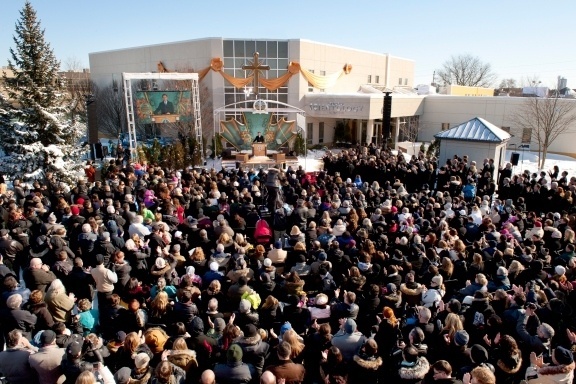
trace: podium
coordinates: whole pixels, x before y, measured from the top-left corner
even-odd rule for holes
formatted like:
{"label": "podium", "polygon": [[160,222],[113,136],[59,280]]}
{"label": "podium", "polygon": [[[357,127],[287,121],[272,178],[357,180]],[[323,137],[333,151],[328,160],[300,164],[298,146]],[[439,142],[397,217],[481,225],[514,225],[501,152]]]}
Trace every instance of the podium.
{"label": "podium", "polygon": [[255,156],[267,156],[267,145],[264,143],[253,143],[252,146],[252,155]]}
{"label": "podium", "polygon": [[151,118],[152,119],[154,123],[174,123],[179,121],[179,115],[175,114],[162,114],[160,115],[152,115]]}

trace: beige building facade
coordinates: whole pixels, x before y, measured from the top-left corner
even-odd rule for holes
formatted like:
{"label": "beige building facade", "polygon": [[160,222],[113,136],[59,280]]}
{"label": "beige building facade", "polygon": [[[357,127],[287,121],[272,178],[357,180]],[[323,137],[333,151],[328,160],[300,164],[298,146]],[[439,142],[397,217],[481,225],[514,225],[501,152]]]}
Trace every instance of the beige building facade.
{"label": "beige building facade", "polygon": [[[99,86],[105,86],[121,79],[122,73],[157,72],[159,62],[170,71],[201,71],[209,67],[212,59],[221,58],[224,73],[242,80],[251,74],[241,67],[253,62],[254,53],[258,51],[260,61],[271,69],[261,71],[261,77],[274,80],[287,74],[290,63],[298,63],[301,69],[322,79],[334,77],[347,65],[350,70],[322,89],[309,82],[301,73],[294,74],[287,82],[272,92],[260,85],[257,90],[259,98],[287,104],[305,111],[305,121],[302,127],[306,132],[308,145],[324,145],[338,141],[334,134],[339,124],[344,124],[350,132],[348,141],[354,143],[383,143],[382,119],[384,91],[392,92],[391,134],[393,143],[401,141],[431,141],[436,133],[476,117],[480,117],[511,134],[509,145],[532,141],[530,132],[520,131],[514,126],[513,117],[526,99],[521,97],[479,97],[452,95],[417,95],[414,82],[415,61],[408,59],[301,39],[289,39],[285,40],[206,38],[201,39],[90,53],[90,78]],[[214,110],[236,103],[256,99],[255,84],[249,84],[237,89],[218,72],[210,70],[199,84],[208,90],[201,103],[207,102]],[[576,154],[576,150],[572,143],[576,137],[576,126],[559,137],[550,147],[551,152]],[[210,136],[215,130],[216,124],[203,125],[204,136]],[[294,113],[286,113],[286,119],[298,120]],[[573,99],[564,99],[560,102],[573,103]]]}

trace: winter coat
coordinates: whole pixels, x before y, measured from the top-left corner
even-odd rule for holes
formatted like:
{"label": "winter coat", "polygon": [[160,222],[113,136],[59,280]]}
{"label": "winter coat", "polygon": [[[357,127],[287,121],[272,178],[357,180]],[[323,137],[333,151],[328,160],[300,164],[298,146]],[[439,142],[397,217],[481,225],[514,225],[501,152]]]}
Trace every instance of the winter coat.
{"label": "winter coat", "polygon": [[250,383],[257,374],[255,369],[252,365],[246,364],[241,361],[235,363],[217,364],[214,368],[214,372],[216,380],[219,384],[237,384]]}
{"label": "winter coat", "polygon": [[423,382],[423,380],[428,372],[430,367],[428,360],[424,357],[418,357],[417,360],[413,366],[401,366],[398,371],[398,374],[401,380],[400,382],[403,383],[419,384]]}
{"label": "winter coat", "polygon": [[354,355],[350,368],[348,379],[348,384],[356,384],[365,383],[378,384],[379,382],[378,378],[380,375],[380,369],[383,363],[382,357],[376,356],[367,356],[364,354]]}
{"label": "winter coat", "polygon": [[522,365],[522,358],[520,353],[510,356],[501,356],[497,361],[494,367],[495,369],[496,382],[500,384],[512,384],[517,382],[518,377],[518,373]]}
{"label": "winter coat", "polygon": [[545,366],[536,369],[529,367],[525,374],[527,378],[534,375],[536,372],[537,377],[526,382],[536,384],[555,384],[572,383],[574,375],[575,364],[573,361],[571,364],[565,365],[549,366]]}
{"label": "winter coat", "polygon": [[193,371],[198,368],[198,363],[196,357],[196,352],[191,350],[172,350],[168,356],[168,361],[173,364],[182,369],[183,369],[187,376]]}
{"label": "winter coat", "polygon": [[260,335],[257,335],[253,337],[244,337],[240,338],[235,342],[243,349],[243,362],[253,365],[257,372],[259,377],[261,375],[265,362],[269,355],[270,345],[266,342],[262,341]]}
{"label": "winter coat", "polygon": [[441,289],[430,288],[422,294],[422,300],[421,298],[422,303],[425,307],[430,308],[438,305],[445,293],[445,291]]}
{"label": "winter coat", "polygon": [[359,332],[355,332],[351,334],[349,334],[342,330],[340,330],[333,336],[332,340],[332,344],[340,349],[344,360],[348,362],[352,360],[355,355],[360,351],[360,349],[364,344],[367,338]]}

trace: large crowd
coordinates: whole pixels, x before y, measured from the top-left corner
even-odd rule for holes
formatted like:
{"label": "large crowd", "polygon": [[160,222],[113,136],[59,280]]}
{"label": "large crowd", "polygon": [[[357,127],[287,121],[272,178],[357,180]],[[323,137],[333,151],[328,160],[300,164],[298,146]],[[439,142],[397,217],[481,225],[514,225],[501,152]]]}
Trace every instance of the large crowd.
{"label": "large crowd", "polygon": [[0,374],[7,383],[142,383],[264,383],[436,383],[513,384],[525,379],[530,383],[572,383],[574,374],[576,258],[575,179],[556,167],[548,172],[515,174],[510,163],[501,168],[491,158],[478,165],[464,156],[455,156],[444,164],[422,153],[411,158],[374,145],[326,153],[323,171],[307,173],[304,169],[200,169],[170,170],[151,164],[127,163],[125,158],[103,163],[100,175],[88,161],[85,178],[71,189],[50,175],[28,186],[15,179],[9,186],[0,178],[0,346]]}

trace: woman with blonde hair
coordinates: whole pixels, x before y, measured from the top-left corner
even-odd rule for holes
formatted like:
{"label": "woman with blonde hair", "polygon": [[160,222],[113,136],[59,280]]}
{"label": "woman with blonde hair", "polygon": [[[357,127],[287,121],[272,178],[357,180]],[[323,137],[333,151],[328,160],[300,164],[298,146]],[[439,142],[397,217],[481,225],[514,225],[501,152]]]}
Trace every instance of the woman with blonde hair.
{"label": "woman with blonde hair", "polygon": [[510,264],[508,268],[508,279],[510,280],[510,284],[515,284],[519,275],[526,268],[517,260],[513,260]]}
{"label": "woman with blonde hair", "polygon": [[168,325],[171,321],[172,306],[170,304],[170,300],[167,291],[161,291],[157,293],[155,298],[151,301],[149,315],[148,324],[163,324]]}
{"label": "woman with blonde hair", "polygon": [[293,362],[297,364],[302,364],[305,352],[305,345],[300,337],[292,328],[283,333],[282,340],[286,342],[291,345],[291,353],[290,357]]}
{"label": "woman with blonde hair", "polygon": [[439,274],[443,276],[444,280],[449,280],[451,277],[453,273],[454,269],[454,265],[452,261],[449,257],[443,257],[441,260],[441,264],[439,268]]}
{"label": "woman with blonde hair", "polygon": [[171,363],[185,371],[187,377],[193,377],[193,371],[198,368],[197,356],[195,351],[188,349],[186,341],[183,337],[178,337],[173,341],[172,349],[164,352],[165,355],[167,355],[167,360]]}
{"label": "woman with blonde hair", "polygon": [[454,313],[449,313],[446,318],[444,322],[444,327],[442,328],[441,335],[443,335],[447,341],[453,342],[456,332],[464,329],[463,324],[460,318],[460,316]]}

